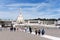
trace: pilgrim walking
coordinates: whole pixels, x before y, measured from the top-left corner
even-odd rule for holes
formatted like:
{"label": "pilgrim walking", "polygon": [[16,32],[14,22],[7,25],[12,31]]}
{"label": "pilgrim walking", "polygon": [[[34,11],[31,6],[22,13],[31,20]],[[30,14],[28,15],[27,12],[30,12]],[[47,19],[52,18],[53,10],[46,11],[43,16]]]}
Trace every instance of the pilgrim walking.
{"label": "pilgrim walking", "polygon": [[45,34],[45,30],[43,28],[42,30],[42,35],[44,35]]}
{"label": "pilgrim walking", "polygon": [[35,30],[35,34],[37,35],[37,30]]}
{"label": "pilgrim walking", "polygon": [[32,29],[33,28],[29,27],[29,32],[32,33]]}
{"label": "pilgrim walking", "polygon": [[40,31],[41,32],[39,28],[38,33],[38,35],[40,35]]}

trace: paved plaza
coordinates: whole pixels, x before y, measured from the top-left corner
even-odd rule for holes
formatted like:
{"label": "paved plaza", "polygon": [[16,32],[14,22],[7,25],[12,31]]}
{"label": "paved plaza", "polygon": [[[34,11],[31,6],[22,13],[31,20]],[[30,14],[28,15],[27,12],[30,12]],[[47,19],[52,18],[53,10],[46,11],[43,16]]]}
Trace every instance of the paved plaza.
{"label": "paved plaza", "polygon": [[35,33],[33,31],[30,35],[30,33],[18,30],[19,31],[11,31],[8,29],[9,30],[5,30],[7,29],[0,31],[0,40],[60,40],[60,29],[45,29],[45,35],[41,36],[43,35],[35,35]]}
{"label": "paved plaza", "polygon": [[32,34],[19,31],[17,32],[18,31],[14,32],[10,31],[12,32],[8,31],[2,31],[4,32],[0,32],[0,40],[49,40],[49,39],[38,36]]}

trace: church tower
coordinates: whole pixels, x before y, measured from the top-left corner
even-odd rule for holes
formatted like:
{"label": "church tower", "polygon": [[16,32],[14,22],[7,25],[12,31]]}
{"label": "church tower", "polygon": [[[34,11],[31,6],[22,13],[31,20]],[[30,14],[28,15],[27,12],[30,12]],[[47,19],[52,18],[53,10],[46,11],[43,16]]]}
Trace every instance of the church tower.
{"label": "church tower", "polygon": [[21,14],[21,10],[20,8],[20,13],[18,17],[16,22],[20,24],[23,24],[24,23],[24,19],[22,13]]}

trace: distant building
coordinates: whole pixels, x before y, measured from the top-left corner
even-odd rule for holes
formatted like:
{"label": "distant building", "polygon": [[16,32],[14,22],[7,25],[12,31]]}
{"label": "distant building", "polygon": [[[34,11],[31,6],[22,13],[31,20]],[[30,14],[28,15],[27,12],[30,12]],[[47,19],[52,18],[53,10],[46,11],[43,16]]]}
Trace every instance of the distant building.
{"label": "distant building", "polygon": [[32,25],[38,24],[38,25],[42,24],[45,25],[49,25],[60,26],[60,20],[56,19],[44,19],[46,18],[42,19],[41,18],[33,19],[24,20],[22,13],[20,11],[19,17],[18,15],[17,20],[13,21],[9,20],[0,20],[0,26],[5,27],[12,27],[12,25],[15,25],[13,24],[21,26],[19,25],[21,24],[26,26],[27,23],[27,25],[34,24]]}
{"label": "distant building", "polygon": [[54,23],[58,21],[55,19],[41,19],[37,18],[39,19],[32,19],[26,20],[25,19],[26,23],[34,23],[43,24],[52,25],[56,24]]}
{"label": "distant building", "polygon": [[57,25],[57,22],[59,22],[58,19],[44,19],[46,18],[42,19],[41,18],[33,19],[24,20],[22,13],[20,11],[20,13],[15,23],[14,21],[13,23],[24,24],[38,24],[49,25]]}
{"label": "distant building", "polygon": [[60,21],[59,18],[56,24],[58,26],[60,26]]}
{"label": "distant building", "polygon": [[12,27],[11,24],[12,26],[12,21],[8,20],[0,20],[0,26],[3,27]]}

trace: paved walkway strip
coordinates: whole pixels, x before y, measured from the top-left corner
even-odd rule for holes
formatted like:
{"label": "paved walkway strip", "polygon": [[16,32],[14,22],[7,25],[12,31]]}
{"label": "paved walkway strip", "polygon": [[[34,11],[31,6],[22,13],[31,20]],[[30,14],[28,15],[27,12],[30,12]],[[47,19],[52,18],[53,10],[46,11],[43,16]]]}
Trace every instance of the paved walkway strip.
{"label": "paved walkway strip", "polygon": [[[53,40],[60,40],[60,38],[58,37],[56,37],[48,35],[41,35],[41,37],[47,38]],[[31,33],[35,35],[35,33],[33,32]]]}

